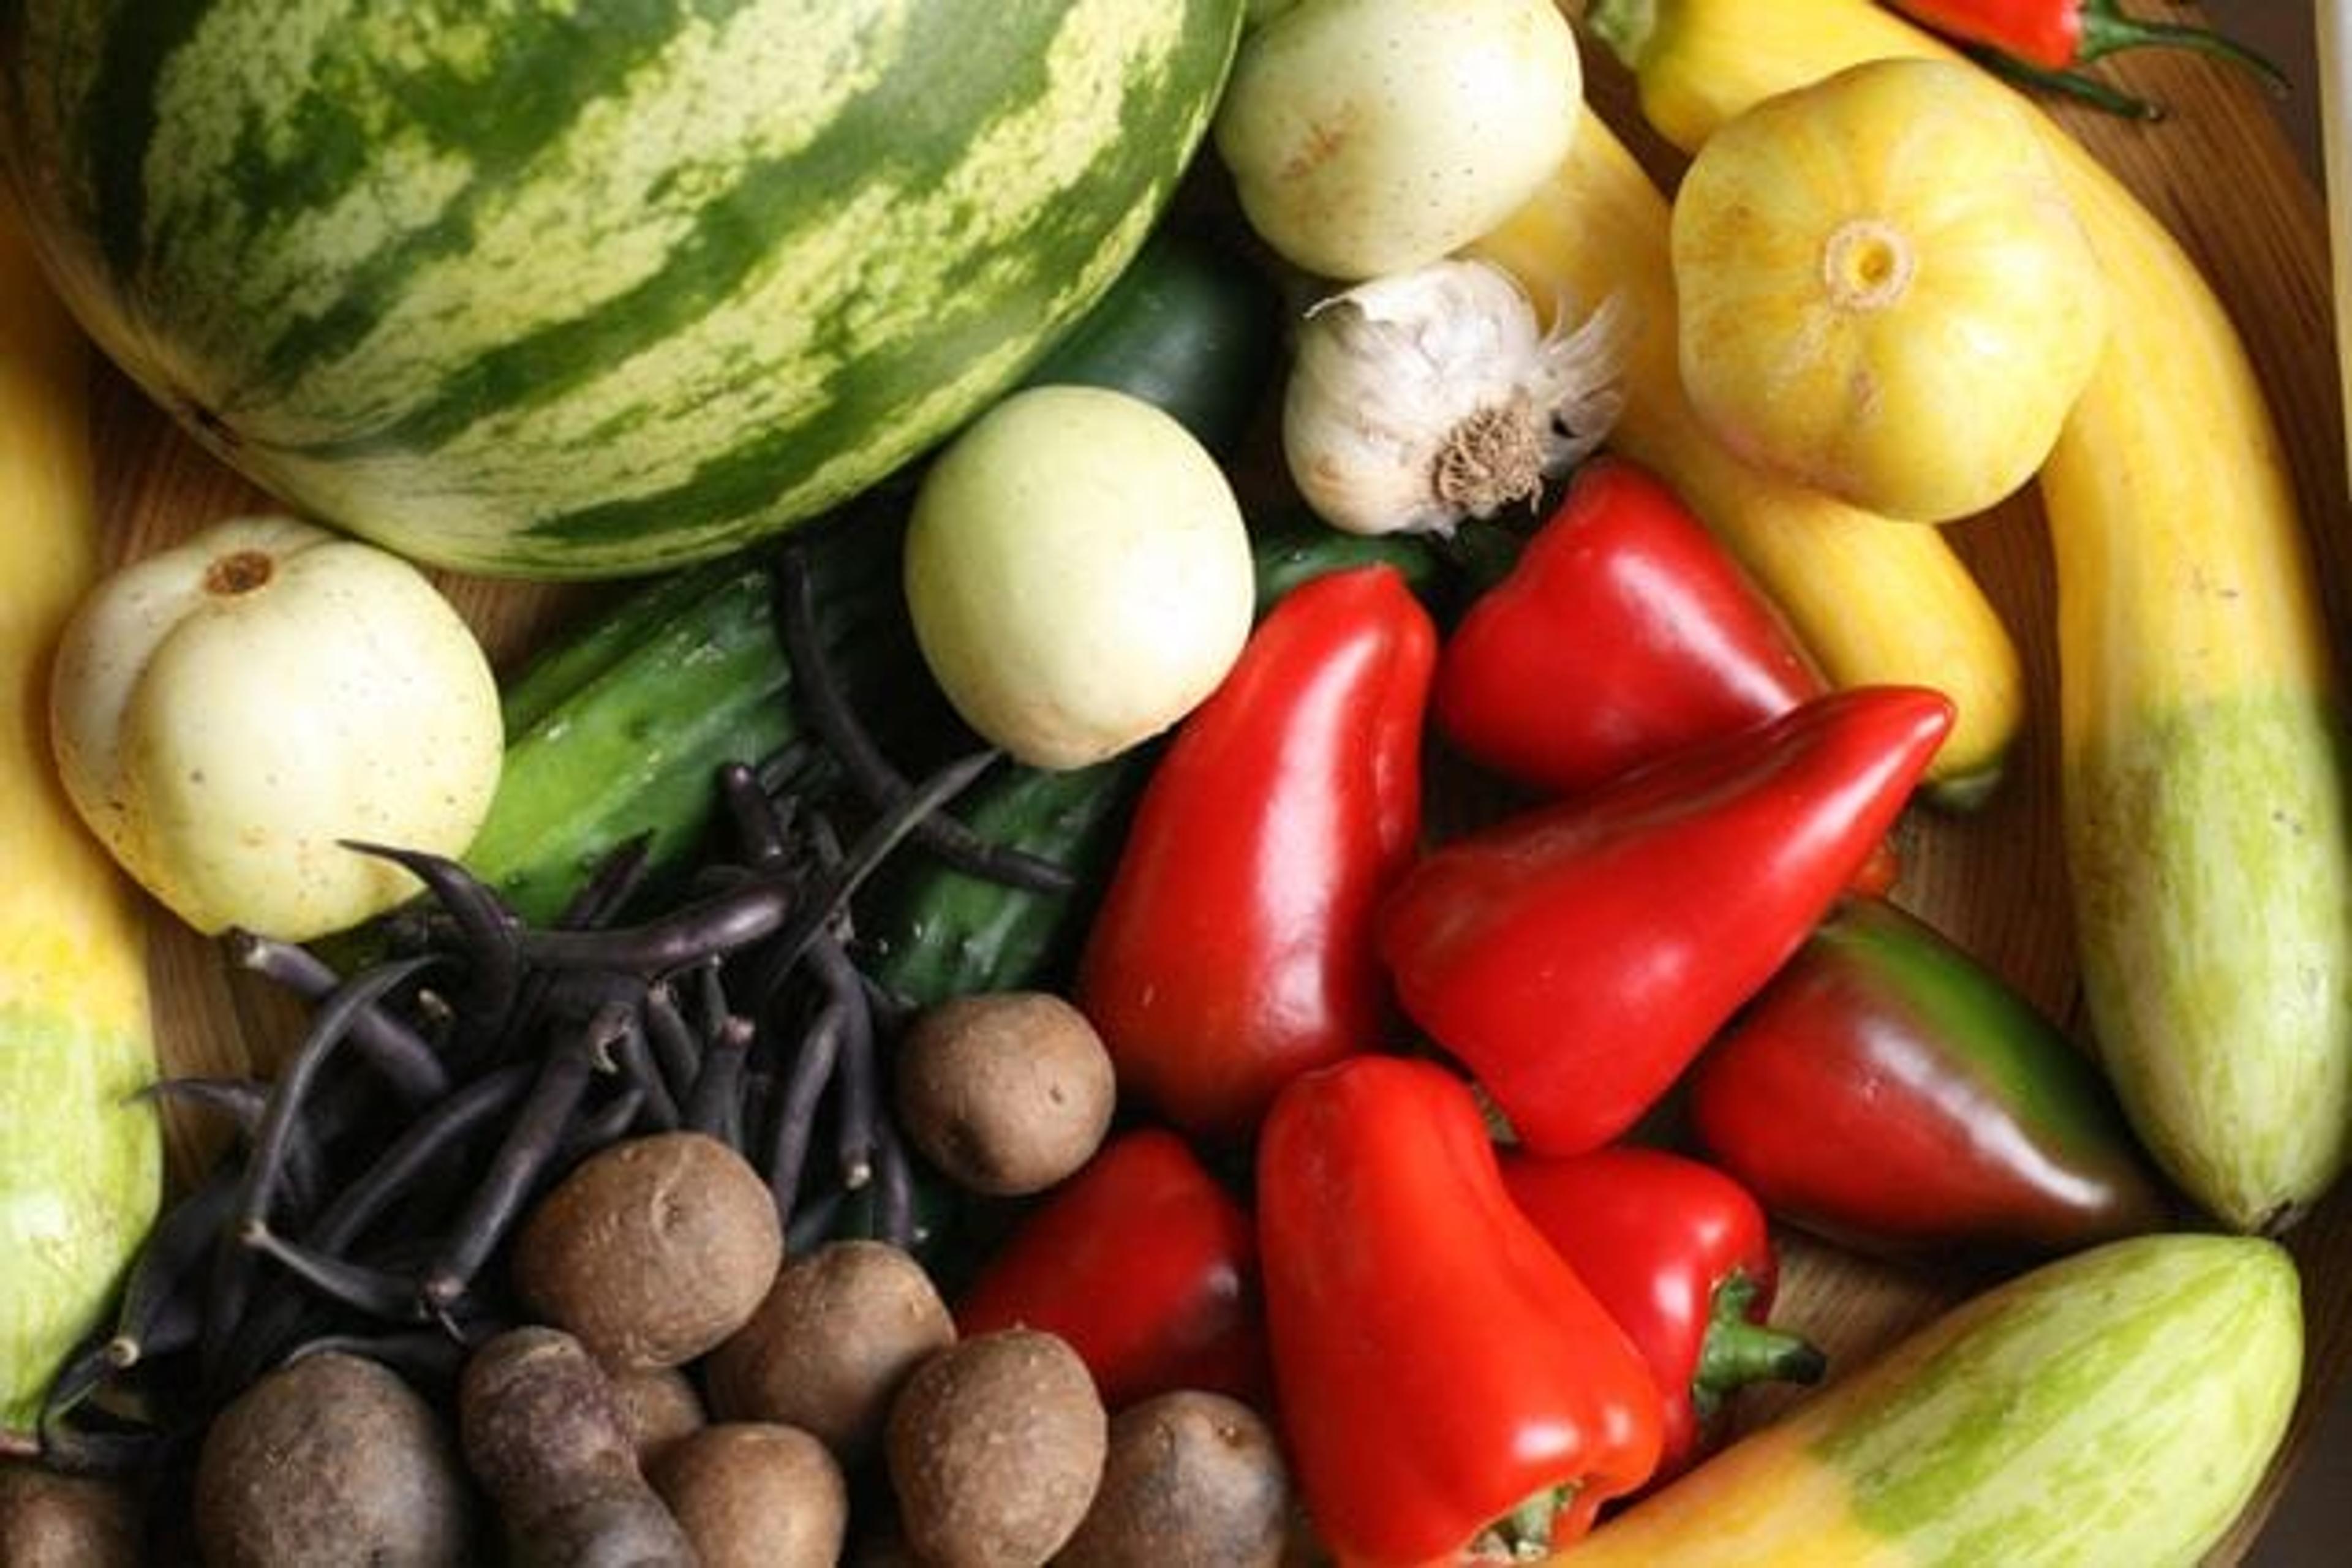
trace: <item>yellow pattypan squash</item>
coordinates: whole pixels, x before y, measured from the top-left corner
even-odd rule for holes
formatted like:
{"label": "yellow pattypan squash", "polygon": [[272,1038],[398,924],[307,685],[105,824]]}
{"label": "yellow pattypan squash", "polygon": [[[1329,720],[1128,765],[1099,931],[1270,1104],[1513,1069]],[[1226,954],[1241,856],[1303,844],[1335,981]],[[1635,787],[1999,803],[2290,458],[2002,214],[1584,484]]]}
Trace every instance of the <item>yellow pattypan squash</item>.
{"label": "yellow pattypan squash", "polygon": [[1700,149],[1675,196],[1671,224],[1672,271],[1681,299],[1679,363],[1697,415],[1737,451],[1856,504],[1892,517],[1937,522],[1979,512],[2015,489],[2040,466],[2103,350],[2108,320],[2105,280],[2028,112],[2010,91],[1964,66],[1937,60],[1889,59],[1861,65],[1757,104],[1721,127]]}

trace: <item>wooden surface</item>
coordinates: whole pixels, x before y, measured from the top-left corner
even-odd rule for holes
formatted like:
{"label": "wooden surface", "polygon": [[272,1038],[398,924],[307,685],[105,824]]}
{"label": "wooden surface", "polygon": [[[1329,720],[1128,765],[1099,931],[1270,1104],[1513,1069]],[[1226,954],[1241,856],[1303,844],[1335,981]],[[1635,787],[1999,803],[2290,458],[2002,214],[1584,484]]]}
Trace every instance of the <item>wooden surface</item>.
{"label": "wooden surface", "polygon": [[[2352,620],[2352,506],[2347,506],[2322,200],[2257,90],[2242,77],[2188,56],[2145,54],[2116,66],[2113,77],[2172,106],[2171,117],[2152,126],[2059,111],[2177,234],[2231,309],[2272,397],[2326,581],[2325,599],[2342,649]],[[1906,868],[1901,897],[1954,934],[2054,1016],[2074,1024],[2075,1001],[2054,800],[2055,671],[2050,652],[2051,586],[2038,508],[2029,495],[1951,531],[2024,648],[2032,694],[2030,726],[2002,793],[1980,813],[1962,820],[1915,813],[1903,832]],[[133,392],[110,373],[98,405],[103,513],[114,560],[138,556],[206,522],[268,503],[183,440]],[[158,917],[152,959],[169,1066],[186,1072],[225,1072],[271,1065],[298,1017],[282,997],[226,970],[213,946]],[[1948,1301],[1956,1285],[1864,1266],[1790,1237],[1782,1315],[1846,1366]],[[2352,1350],[2352,1186],[2315,1211],[2287,1239],[2304,1268],[2310,1347],[2306,1392],[2284,1461],[2215,1561],[2236,1562],[2246,1551]],[[594,595],[442,576],[502,668]],[[1588,49],[1594,100],[1668,180],[1676,165],[1633,121],[1618,76]],[[184,1172],[206,1152],[195,1128],[174,1127],[174,1160]],[[1750,1397],[1748,1417],[1768,1416],[1775,1401]]]}

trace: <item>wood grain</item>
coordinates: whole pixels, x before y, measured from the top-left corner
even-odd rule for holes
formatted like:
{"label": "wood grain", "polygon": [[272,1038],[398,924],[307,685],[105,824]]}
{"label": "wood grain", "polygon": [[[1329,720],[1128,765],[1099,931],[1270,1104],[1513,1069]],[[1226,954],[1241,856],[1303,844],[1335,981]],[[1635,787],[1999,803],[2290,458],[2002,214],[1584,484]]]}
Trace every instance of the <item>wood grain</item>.
{"label": "wood grain", "polygon": [[[2241,75],[2189,56],[2152,52],[2119,60],[2110,73],[2129,88],[2171,106],[2167,121],[2137,125],[2056,105],[2055,110],[2177,234],[2231,310],[2269,391],[2325,576],[2324,603],[2339,635],[2352,621],[2352,542],[2322,202],[2253,87]],[[2055,805],[2053,590],[2039,509],[2029,493],[1950,531],[2024,649],[2031,700],[2028,727],[2003,792],[1966,818],[1915,813],[1902,831],[1904,900],[1968,945],[2054,1016],[2074,1020],[2076,999]],[[107,374],[97,405],[102,515],[113,560],[133,559],[216,519],[269,506],[268,500],[204,456],[121,380]],[[287,999],[224,965],[219,951],[157,913],[151,958],[168,1066],[198,1074],[268,1069],[299,1025]],[[1820,1342],[1842,1368],[1939,1309],[1958,1286],[1857,1261],[1790,1236],[1782,1318]],[[2310,1351],[2303,1411],[2272,1479],[2213,1562],[2238,1562],[2260,1528],[2316,1412],[2352,1357],[2352,1191],[2339,1190],[2288,1238],[2305,1273]],[[505,668],[600,591],[499,583],[436,574]],[[1679,163],[1634,122],[1622,75],[1588,49],[1593,100],[1666,182]],[[215,1144],[194,1122],[174,1125],[176,1169],[194,1170]],[[1744,1415],[1761,1420],[1793,1395],[1750,1398]]]}

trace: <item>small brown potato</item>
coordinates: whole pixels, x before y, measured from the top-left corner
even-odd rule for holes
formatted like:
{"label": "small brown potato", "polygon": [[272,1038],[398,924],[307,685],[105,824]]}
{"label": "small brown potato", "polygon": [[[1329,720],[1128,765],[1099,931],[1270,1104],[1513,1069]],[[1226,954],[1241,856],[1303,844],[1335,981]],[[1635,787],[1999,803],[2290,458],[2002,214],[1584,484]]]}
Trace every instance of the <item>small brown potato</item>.
{"label": "small brown potato", "polygon": [[203,1439],[194,1482],[194,1518],[199,1551],[210,1568],[251,1564],[441,1564],[467,1560],[477,1541],[477,1514],[452,1435],[426,1401],[389,1368],[356,1355],[323,1352],[296,1360],[253,1383],[215,1418]]}
{"label": "small brown potato", "polygon": [[856,1468],[877,1448],[892,1397],[918,1363],[956,1341],[952,1316],[923,1267],[898,1248],[874,1240],[833,1241],[785,1264],[752,1320],[709,1357],[704,1371],[712,1412],[722,1420],[770,1422],[800,1427],[820,1437],[845,1468]]}
{"label": "small brown potato", "polygon": [[637,1468],[633,1434],[609,1375],[575,1337],[561,1330],[537,1325],[508,1331],[485,1342],[469,1356],[458,1384],[458,1426],[466,1463],[497,1505],[513,1559],[524,1568],[602,1564],[690,1566],[695,1561],[690,1542]]}
{"label": "small brown potato", "polygon": [[650,1473],[652,1467],[680,1440],[703,1428],[709,1421],[700,1393],[683,1370],[673,1367],[647,1367],[609,1373],[641,1470]]}
{"label": "small brown potato", "polygon": [[705,1427],[675,1446],[649,1477],[692,1542],[704,1568],[831,1568],[841,1559],[848,1521],[849,1496],[843,1472],[822,1440],[798,1428],[772,1424],[723,1423]]}
{"label": "small brown potato", "polygon": [[0,1462],[0,1563],[11,1568],[136,1568],[142,1560],[135,1507],[125,1488],[102,1480],[63,1474],[31,1461]]}
{"label": "small brown potato", "polygon": [[1077,1008],[1056,995],[1040,992],[1009,992],[956,996],[924,1009],[910,1024],[897,1053],[894,1084],[897,1108],[910,1142],[951,1181],[985,1195],[1017,1196],[1042,1191],[1072,1174],[1097,1149],[1108,1129],[1117,1097],[1114,1067],[1097,1031]]}
{"label": "small brown potato", "polygon": [[1090,1374],[1076,1352],[1056,1335],[1012,1328],[970,1338],[926,1361],[907,1382],[891,1408],[887,1437],[887,1468],[906,1537],[922,1561],[940,1568],[1034,1568],[1050,1561],[1078,1528],[1097,1491],[1106,1459],[1108,1417]]}
{"label": "small brown potato", "polygon": [[707,1352],[746,1322],[770,1287],[783,1255],[782,1231],[772,1194],[750,1162],[714,1137],[683,1131],[646,1135],[616,1143],[586,1159],[536,1205],[516,1241],[512,1268],[517,1290],[540,1320],[572,1333],[610,1368],[680,1365]]}
{"label": "small brown potato", "polygon": [[1252,1408],[1223,1394],[1181,1390],[1148,1399],[1121,1411],[1111,1422],[1102,1481],[1084,1521],[1055,1560],[1057,1568],[1116,1568],[1146,1562],[1159,1568],[1274,1568],[1282,1561],[1290,1522],[1291,1493],[1286,1471],[1273,1433]]}

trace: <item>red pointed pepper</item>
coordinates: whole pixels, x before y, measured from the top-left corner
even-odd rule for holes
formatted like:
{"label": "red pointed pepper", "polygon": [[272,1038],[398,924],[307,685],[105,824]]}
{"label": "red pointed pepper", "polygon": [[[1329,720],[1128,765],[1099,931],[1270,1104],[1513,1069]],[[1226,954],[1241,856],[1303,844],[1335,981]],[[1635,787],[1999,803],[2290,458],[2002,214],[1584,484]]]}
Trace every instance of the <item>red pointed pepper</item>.
{"label": "red pointed pepper", "polygon": [[1109,1047],[1123,1087],[1189,1132],[1224,1138],[1246,1133],[1283,1083],[1298,1072],[1380,1043],[1393,1008],[1371,941],[1376,905],[1412,858],[1420,825],[1422,728],[1437,639],[1433,622],[1393,568],[1372,566],[1338,572],[1299,586],[1267,613],[1223,683],[1182,724],[1148,783],[1081,960],[1076,997]]}
{"label": "red pointed pepper", "polygon": [[2089,1058],[2001,979],[1927,923],[1882,900],[1852,900],[1833,913],[1696,1064],[1689,1079],[1691,1127],[1710,1156],[1750,1188],[1769,1212],[1857,1250],[1895,1260],[1968,1261],[2005,1267],[2161,1226],[2167,1206],[2107,1084]]}
{"label": "red pointed pepper", "polygon": [[[1508,779],[1550,795],[1580,794],[1677,749],[1771,719],[1826,692],[1827,686],[1771,603],[1707,528],[1664,483],[1631,461],[1606,457],[1580,468],[1559,508],[1534,534],[1503,577],[1476,598],[1442,645],[1431,698],[1431,722],[1462,755]],[[1884,892],[1895,882],[1900,865],[1885,840],[1856,876],[1856,891]]]}
{"label": "red pointed pepper", "polygon": [[1521,813],[1435,850],[1413,868],[1383,908],[1380,942],[1406,1011],[1430,1036],[1470,1068],[1529,1149],[1558,1155],[1596,1148],[1632,1128],[1730,1016],[1792,954],[1894,823],[1954,716],[1948,699],[1926,689],[1876,686],[1832,693],[1765,723],[1684,750],[1582,796]]}
{"label": "red pointed pepper", "polygon": [[1176,1134],[1148,1126],[1118,1134],[1018,1225],[970,1284],[954,1309],[959,1332],[966,1337],[1021,1325],[1057,1333],[1069,1343],[1092,1372],[1106,1405],[1114,1411],[1157,1394],[1186,1389],[1222,1393],[1264,1407],[1268,1386],[1254,1220]]}
{"label": "red pointed pepper", "polygon": [[1500,1520],[1561,1544],[1584,1533],[1602,1501],[1635,1490],[1654,1471],[1660,1442],[1660,1398],[1639,1352],[1570,1268],[1508,1199],[1475,1098],[1451,1071],[1427,1061],[1366,1054],[1298,1078],[1285,1089],[1264,1125],[1256,1161],[1260,1247],[1281,1423],[1316,1532],[1344,1563],[1371,1568],[1453,1562]]}
{"label": "red pointed pepper", "polygon": [[1713,1444],[1724,1400],[1739,1386],[1762,1379],[1815,1382],[1825,1368],[1820,1351],[1801,1338],[1767,1325],[1778,1284],[1778,1260],[1763,1208],[1736,1180],[1709,1165],[1664,1150],[1622,1144],[1556,1160],[1507,1151],[1502,1157],[1503,1180],[1516,1204],[1568,1262],[1640,1349],[1660,1389],[1664,1416],[1662,1457],[1653,1485],[1682,1471]]}
{"label": "red pointed pepper", "polygon": [[1825,684],[1770,603],[1707,529],[1663,482],[1627,460],[1604,458],[1580,467],[1555,512],[1536,531],[1505,576],[1475,599],[1447,637],[1440,656],[1430,708],[1433,726],[1466,758],[1522,784],[1554,795],[1582,792],[1674,749],[1771,718],[1824,692]]}

